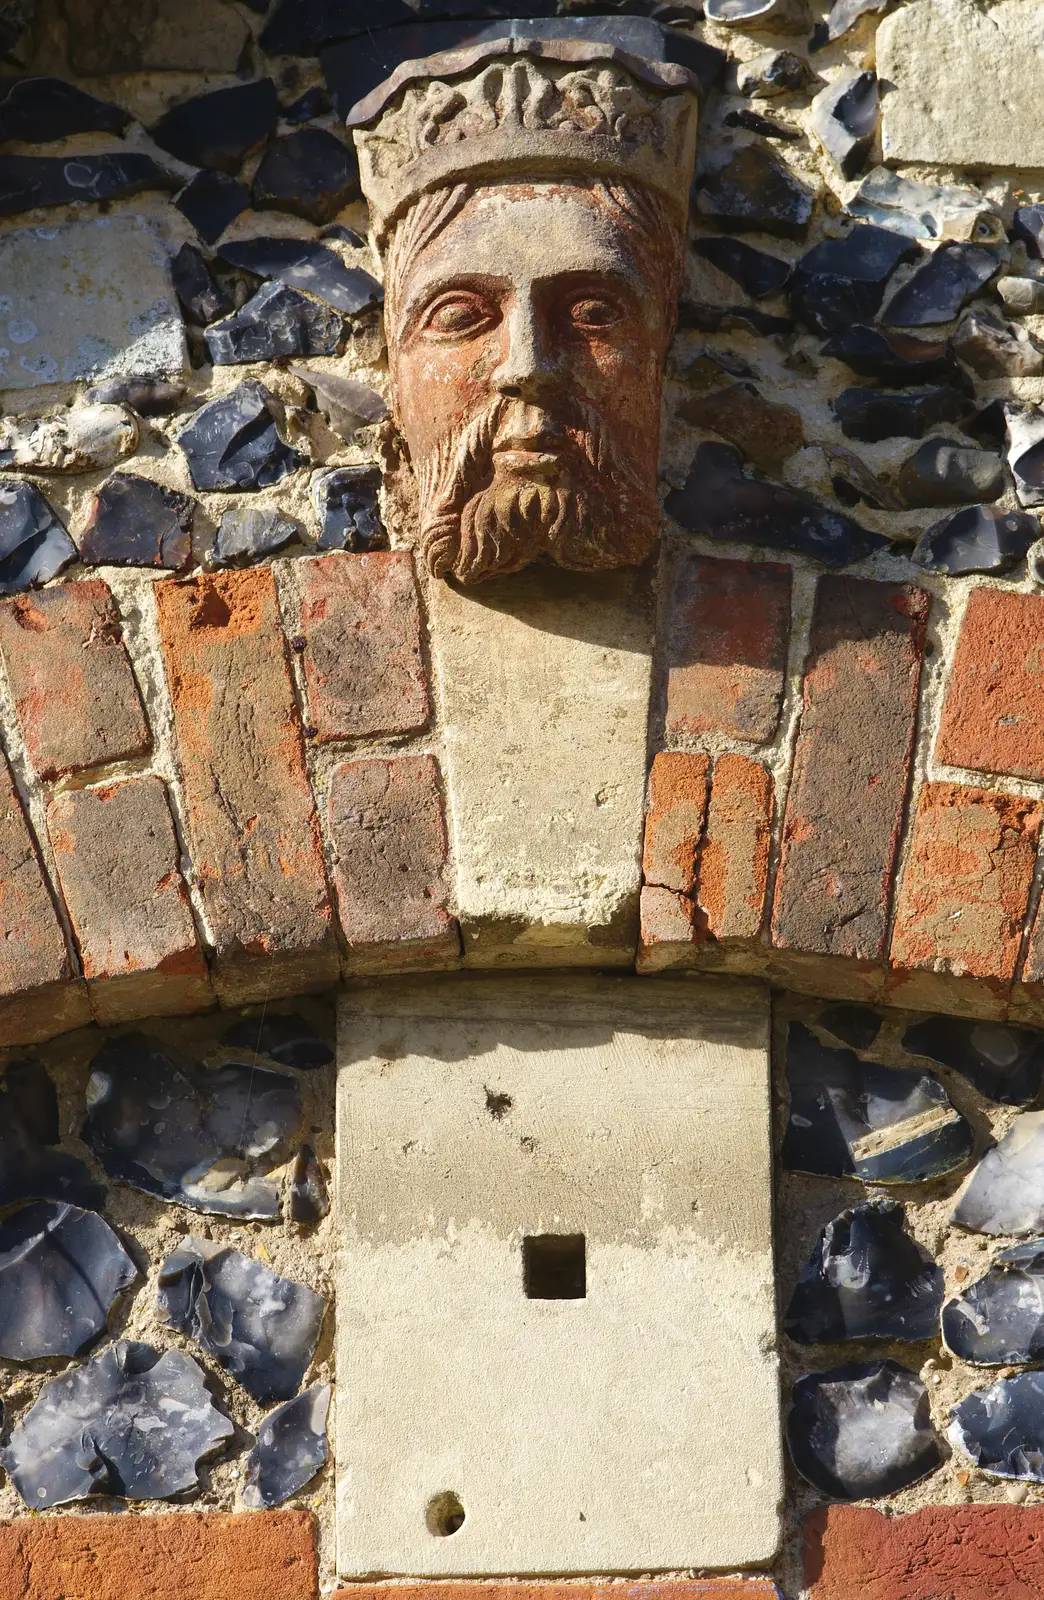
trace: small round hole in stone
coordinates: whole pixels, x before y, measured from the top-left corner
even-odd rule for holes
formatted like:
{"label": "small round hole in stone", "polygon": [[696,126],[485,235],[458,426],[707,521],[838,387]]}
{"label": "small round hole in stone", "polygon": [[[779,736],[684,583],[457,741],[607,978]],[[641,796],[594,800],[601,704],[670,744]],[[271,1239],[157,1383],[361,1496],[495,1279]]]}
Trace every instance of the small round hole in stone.
{"label": "small round hole in stone", "polygon": [[443,1491],[431,1499],[427,1505],[425,1518],[428,1529],[434,1536],[447,1537],[457,1533],[464,1523],[466,1514],[459,1496],[454,1491]]}

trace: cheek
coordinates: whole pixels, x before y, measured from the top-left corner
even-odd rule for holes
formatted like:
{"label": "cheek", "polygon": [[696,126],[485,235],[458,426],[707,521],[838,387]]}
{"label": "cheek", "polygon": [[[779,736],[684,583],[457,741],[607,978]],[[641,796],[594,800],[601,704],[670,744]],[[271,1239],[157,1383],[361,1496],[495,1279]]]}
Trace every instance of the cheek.
{"label": "cheek", "polygon": [[646,444],[657,439],[659,434],[662,361],[658,352],[652,348],[648,331],[643,329],[631,339],[612,345],[593,343],[585,349],[582,367],[577,372],[577,385],[600,412],[608,430],[623,441]]}
{"label": "cheek", "polygon": [[473,341],[461,346],[438,346],[419,343],[398,354],[393,377],[395,405],[398,421],[414,453],[423,454],[435,442],[475,413],[490,397],[489,375],[496,363],[498,353],[486,342]]}

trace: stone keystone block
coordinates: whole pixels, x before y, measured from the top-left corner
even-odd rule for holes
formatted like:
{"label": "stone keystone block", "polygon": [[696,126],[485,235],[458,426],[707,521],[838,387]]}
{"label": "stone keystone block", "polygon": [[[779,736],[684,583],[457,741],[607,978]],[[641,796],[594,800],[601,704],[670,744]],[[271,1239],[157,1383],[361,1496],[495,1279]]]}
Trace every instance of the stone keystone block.
{"label": "stone keystone block", "polygon": [[730,979],[464,974],[347,987],[340,999],[337,1120],[340,1172],[338,1318],[338,1569],[341,1574],[459,1577],[676,1570],[685,1564],[722,1571],[767,1564],[777,1549],[782,1484],[772,1251],[768,988]]}
{"label": "stone keystone block", "polygon": [[219,997],[232,1005],[304,991],[337,981],[339,966],[317,820],[305,764],[301,727],[294,696],[272,570],[264,566],[156,584],[156,598],[187,810],[186,821],[194,873],[202,891],[216,958],[214,980]]}
{"label": "stone keystone block", "polygon": [[890,890],[901,830],[915,734],[920,672],[930,597],[913,586],[830,575],[819,579],[804,684],[804,705],[784,823],[772,925],[775,947],[874,961],[884,955]]}
{"label": "stone keystone block", "polygon": [[688,894],[695,889],[698,851],[706,812],[710,761],[706,755],[668,752],[655,755],[650,776],[649,807],[646,818],[643,857],[643,873],[646,884]]}
{"label": "stone keystone block", "polygon": [[790,617],[791,569],[785,565],[712,559],[686,552],[676,558],[671,584],[670,610],[667,626],[667,695],[666,728],[669,733],[695,734],[719,733],[754,742],[770,740],[777,726],[783,693]]}
{"label": "stone keystone block", "polygon": [[310,1512],[289,1510],[255,1513],[218,1514],[179,1510],[168,1517],[131,1512],[107,1516],[23,1517],[0,1525],[0,1600],[174,1600],[297,1600],[318,1600],[315,1520]]}
{"label": "stone keystone block", "polygon": [[357,555],[340,553],[294,563],[301,591],[301,632],[310,721],[321,741],[417,731],[429,722],[431,707],[421,652],[420,608],[411,552],[397,551]]}
{"label": "stone keystone block", "polygon": [[45,781],[75,771],[141,755],[152,743],[143,705],[123,639],[119,614],[109,587],[100,579],[90,579],[20,596],[0,606],[0,648],[30,760],[38,776]]}
{"label": "stone keystone block", "polygon": [[439,968],[458,963],[460,934],[447,906],[447,844],[437,762],[428,754],[388,759],[364,759],[338,765],[331,774],[328,805],[329,834],[335,855],[334,880],[342,931],[348,947],[345,974]]}
{"label": "stone keystone block", "polygon": [[213,998],[184,883],[178,867],[178,846],[164,783],[155,776],[87,789],[67,791],[54,796],[48,809],[48,827],[55,861],[97,1020],[104,1025],[148,1015],[170,1014],[206,1008]]}
{"label": "stone keystone block", "polygon": [[949,765],[1035,780],[1044,779],[1044,597],[984,588],[975,589],[970,595],[958,639],[936,746],[936,759]]}
{"label": "stone keystone block", "polygon": [[[922,970],[964,979],[982,979],[1001,996],[1014,977],[1034,871],[1042,811],[1041,803],[1013,795],[944,783],[928,783],[921,790],[897,905],[891,952],[894,967]],[[917,990],[908,984],[894,992],[917,1006]],[[934,987],[922,984],[926,1005],[935,1006]]]}
{"label": "stone keystone block", "polygon": [[804,1578],[811,1600],[1032,1600],[1044,1590],[1044,1507],[996,1504],[930,1506],[907,1515],[885,1515],[871,1508],[835,1505],[817,1509],[805,1518]]}
{"label": "stone keystone block", "polygon": [[465,964],[477,966],[631,966],[637,941],[653,634],[650,580],[646,570],[577,575],[537,565],[464,591],[440,581],[429,588],[432,646],[444,728],[444,764]]}

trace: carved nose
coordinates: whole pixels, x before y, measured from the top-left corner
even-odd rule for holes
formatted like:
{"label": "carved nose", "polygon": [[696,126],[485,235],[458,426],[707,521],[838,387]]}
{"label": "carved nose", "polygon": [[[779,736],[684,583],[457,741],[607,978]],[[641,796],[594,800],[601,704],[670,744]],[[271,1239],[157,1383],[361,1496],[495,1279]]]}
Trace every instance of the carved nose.
{"label": "carved nose", "polygon": [[539,400],[556,381],[555,361],[541,336],[541,331],[532,307],[526,303],[515,307],[506,320],[508,340],[504,358],[492,374],[493,387],[504,397],[529,401]]}

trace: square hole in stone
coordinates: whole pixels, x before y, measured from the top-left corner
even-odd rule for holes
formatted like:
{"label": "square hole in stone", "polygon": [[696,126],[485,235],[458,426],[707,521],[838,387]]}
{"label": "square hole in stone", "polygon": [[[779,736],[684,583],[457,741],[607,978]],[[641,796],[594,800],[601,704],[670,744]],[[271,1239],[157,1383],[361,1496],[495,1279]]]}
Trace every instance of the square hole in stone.
{"label": "square hole in stone", "polygon": [[523,1277],[525,1294],[528,1298],[547,1299],[573,1299],[586,1297],[586,1243],[583,1234],[570,1235],[538,1235],[523,1237]]}

